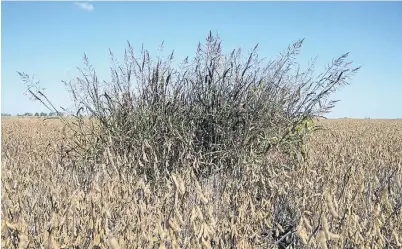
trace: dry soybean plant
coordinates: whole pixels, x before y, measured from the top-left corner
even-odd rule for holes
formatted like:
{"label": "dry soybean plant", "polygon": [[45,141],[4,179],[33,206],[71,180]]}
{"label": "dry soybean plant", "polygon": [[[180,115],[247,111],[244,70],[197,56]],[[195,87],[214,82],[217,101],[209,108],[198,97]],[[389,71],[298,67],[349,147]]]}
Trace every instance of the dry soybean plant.
{"label": "dry soybean plant", "polygon": [[[57,120],[10,118],[3,119],[2,130],[2,244],[6,248],[280,248],[399,248],[402,240],[401,155],[402,121],[328,121],[315,118],[331,109],[335,102],[328,99],[338,87],[346,84],[358,69],[351,66],[346,54],[333,61],[322,74],[314,75],[314,63],[303,72],[295,61],[304,40],[298,41],[287,49],[274,61],[259,60],[256,46],[245,58],[239,49],[224,55],[219,37],[210,34],[204,44],[199,44],[194,58],[186,60],[175,69],[173,53],[166,59],[153,59],[144,48],[137,54],[129,43],[122,64],[112,54],[111,81],[101,85],[87,57],[84,57],[85,67],[75,81],[67,82],[76,107],[69,116],[62,116]],[[25,73],[20,73],[31,95],[53,111],[59,113],[39,86]]]}
{"label": "dry soybean plant", "polygon": [[[294,248],[400,248],[402,229],[401,222],[401,207],[402,121],[352,120],[318,121],[329,130],[314,135],[307,147],[309,157],[296,170],[289,172],[265,172],[271,175],[269,179],[257,172],[245,170],[248,179],[220,179],[216,177],[203,182],[198,180],[189,169],[174,174],[156,189],[152,189],[150,182],[136,175],[119,174],[114,169],[124,166],[126,159],[113,158],[110,162],[111,166],[100,164],[91,185],[86,189],[80,182],[78,172],[73,166],[74,162],[62,163],[59,144],[49,143],[56,138],[62,138],[62,123],[57,120],[41,121],[37,119],[15,118],[5,118],[2,125],[2,244],[4,248],[201,248],[283,248],[292,241]],[[255,165],[251,162],[247,162],[250,170]],[[271,160],[279,161],[273,154]],[[199,161],[187,162],[194,165]]]}

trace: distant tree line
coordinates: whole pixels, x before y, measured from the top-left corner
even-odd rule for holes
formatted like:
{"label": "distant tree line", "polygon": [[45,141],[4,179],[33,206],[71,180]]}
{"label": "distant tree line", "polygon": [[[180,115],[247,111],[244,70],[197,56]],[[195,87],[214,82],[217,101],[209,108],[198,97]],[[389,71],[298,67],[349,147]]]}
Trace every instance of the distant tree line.
{"label": "distant tree line", "polygon": [[[18,114],[15,116],[22,117],[24,116],[29,117],[33,117],[31,116],[38,117],[53,117],[57,116],[57,113],[53,112],[48,113],[42,112],[38,113],[40,112],[33,113],[27,112],[23,114]],[[12,116],[11,114],[5,113],[1,113],[1,116],[5,117],[8,116]],[[59,113],[62,115],[63,117],[63,113]]]}

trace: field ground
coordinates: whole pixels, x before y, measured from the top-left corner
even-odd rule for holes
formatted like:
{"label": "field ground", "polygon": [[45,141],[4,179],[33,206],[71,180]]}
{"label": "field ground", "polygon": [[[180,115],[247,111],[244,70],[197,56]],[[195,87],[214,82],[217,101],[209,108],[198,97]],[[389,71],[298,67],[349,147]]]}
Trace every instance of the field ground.
{"label": "field ground", "polygon": [[[2,248],[11,248],[18,243],[21,249],[25,244],[32,248],[59,248],[76,244],[80,248],[122,248],[149,248],[176,244],[191,245],[186,248],[209,247],[208,240],[217,242],[224,239],[235,241],[238,248],[260,248],[271,240],[259,232],[275,227],[274,203],[278,196],[284,196],[292,208],[301,211],[297,228],[294,232],[306,248],[368,248],[402,248],[402,120],[347,119],[319,120],[328,129],[315,134],[308,146],[308,158],[298,169],[265,182],[275,194],[263,202],[258,202],[251,198],[252,188],[246,189],[237,197],[238,207],[233,213],[224,205],[230,205],[230,198],[223,195],[220,200],[213,200],[212,191],[204,184],[197,194],[211,201],[189,204],[183,200],[175,211],[174,219],[169,221],[169,226],[161,226],[167,214],[167,205],[177,201],[174,194],[164,193],[150,193],[148,184],[129,177],[124,177],[113,171],[99,173],[98,180],[88,191],[80,182],[79,176],[67,168],[62,168],[59,163],[61,159],[57,153],[62,136],[60,121],[37,118],[2,118],[2,166],[1,171],[2,193]],[[183,174],[181,181],[185,183],[187,192],[191,189],[188,178]],[[198,230],[199,236],[192,236]]]}

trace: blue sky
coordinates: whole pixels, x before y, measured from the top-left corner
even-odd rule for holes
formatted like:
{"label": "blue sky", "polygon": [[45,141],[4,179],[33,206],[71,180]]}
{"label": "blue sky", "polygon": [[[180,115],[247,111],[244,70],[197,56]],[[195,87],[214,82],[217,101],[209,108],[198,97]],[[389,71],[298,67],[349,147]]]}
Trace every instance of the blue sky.
{"label": "blue sky", "polygon": [[260,2],[90,2],[86,3],[62,2],[2,2],[1,25],[2,30],[1,97],[1,111],[14,114],[28,112],[47,111],[40,103],[35,103],[22,93],[26,89],[15,71],[22,71],[34,76],[39,80],[54,103],[58,106],[69,106],[70,100],[65,88],[61,81],[71,79],[77,73],[76,66],[82,66],[83,53],[87,54],[101,79],[109,79],[109,48],[121,59],[128,39],[135,48],[140,48],[142,43],[151,51],[155,51],[163,40],[166,51],[176,50],[178,57],[193,56],[198,42],[204,40],[210,29],[214,33],[218,32],[223,41],[223,47],[229,50],[240,47],[248,51],[258,42],[261,56],[272,57],[276,56],[290,44],[300,38],[306,38],[299,61],[303,64],[318,55],[318,70],[334,58],[346,52],[351,52],[350,57],[356,64],[363,66],[350,85],[337,92],[333,98],[341,100],[328,117],[347,117],[398,118],[402,117],[402,2]]}

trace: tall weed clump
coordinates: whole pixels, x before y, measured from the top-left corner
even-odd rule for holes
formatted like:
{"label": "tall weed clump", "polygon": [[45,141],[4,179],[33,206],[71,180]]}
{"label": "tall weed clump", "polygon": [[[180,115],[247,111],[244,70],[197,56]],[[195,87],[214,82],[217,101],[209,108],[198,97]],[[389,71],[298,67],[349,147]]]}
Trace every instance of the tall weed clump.
{"label": "tall weed clump", "polygon": [[[207,177],[216,172],[241,173],[241,161],[248,157],[264,158],[273,147],[292,149],[297,153],[301,151],[300,143],[308,132],[307,123],[315,116],[328,112],[336,101],[327,101],[329,96],[339,87],[346,84],[350,78],[359,68],[352,68],[351,63],[346,61],[348,54],[344,54],[327,66],[326,71],[313,78],[314,62],[303,73],[296,59],[304,40],[299,40],[285,50],[277,59],[268,61],[260,58],[257,49],[258,45],[244,56],[241,49],[236,49],[228,54],[223,54],[221,39],[210,33],[204,44],[199,44],[194,58],[186,58],[178,67],[174,65],[174,52],[166,58],[152,58],[148,51],[143,48],[137,53],[129,43],[124,55],[124,63],[119,63],[111,51],[111,81],[101,83],[86,56],[84,60],[84,68],[80,69],[81,75],[73,81],[65,82],[68,86],[76,107],[73,113],[73,122],[69,122],[68,126],[74,133],[75,140],[70,150],[98,162],[102,161],[104,155],[112,153],[135,163],[124,165],[129,170],[152,177],[185,167],[193,167],[184,159],[189,157],[199,159],[200,165],[195,170],[200,177]],[[44,94],[30,80],[28,75],[20,73],[31,94],[51,109],[55,109]]]}

